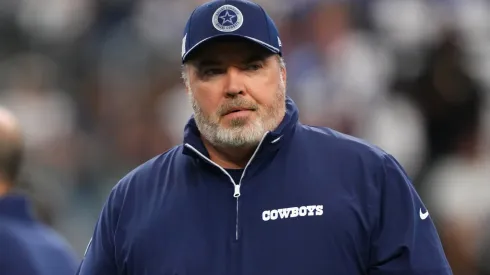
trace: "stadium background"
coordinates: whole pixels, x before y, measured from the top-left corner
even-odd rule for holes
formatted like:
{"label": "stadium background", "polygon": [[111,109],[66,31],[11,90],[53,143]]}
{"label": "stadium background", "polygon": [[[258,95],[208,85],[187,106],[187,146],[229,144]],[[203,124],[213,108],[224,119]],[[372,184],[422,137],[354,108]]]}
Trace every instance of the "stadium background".
{"label": "stadium background", "polygon": [[[302,122],[310,124],[327,126],[367,140],[392,153],[405,167],[436,221],[455,274],[484,274],[490,237],[490,163],[489,159],[490,129],[488,92],[490,83],[490,1],[482,0],[309,0],[260,0],[261,4],[268,10],[280,29],[288,71],[288,93],[299,104]],[[28,161],[25,166],[22,187],[30,192],[36,200],[40,217],[64,235],[82,257],[101,207],[111,188],[129,169],[181,142],[183,127],[191,112],[180,78],[180,53],[183,27],[188,16],[200,0],[1,0],[0,5],[0,104],[12,110],[19,118],[26,135]]]}

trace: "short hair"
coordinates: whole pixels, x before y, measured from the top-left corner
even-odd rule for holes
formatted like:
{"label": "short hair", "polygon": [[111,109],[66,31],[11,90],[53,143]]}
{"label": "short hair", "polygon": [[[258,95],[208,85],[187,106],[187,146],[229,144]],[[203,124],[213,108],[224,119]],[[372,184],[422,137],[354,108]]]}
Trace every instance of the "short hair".
{"label": "short hair", "polygon": [[7,180],[10,184],[14,185],[17,180],[19,176],[23,160],[24,150],[20,139],[9,140],[9,138],[0,139],[0,176]]}

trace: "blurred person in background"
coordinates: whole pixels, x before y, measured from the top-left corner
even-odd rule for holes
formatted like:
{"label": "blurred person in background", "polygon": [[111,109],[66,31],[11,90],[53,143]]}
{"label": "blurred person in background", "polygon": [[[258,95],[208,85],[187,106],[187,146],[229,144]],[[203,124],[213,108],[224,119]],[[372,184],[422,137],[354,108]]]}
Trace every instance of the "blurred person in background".
{"label": "blurred person in background", "polygon": [[355,4],[350,1],[336,0],[323,1],[313,0],[298,7],[294,14],[295,26],[298,30],[292,34],[293,47],[288,48],[288,54],[285,58],[289,68],[291,77],[289,81],[291,96],[302,110],[300,119],[308,124],[328,126],[341,132],[358,136],[362,133],[362,126],[372,111],[373,103],[383,92],[386,79],[386,57],[382,54],[383,47],[369,36],[367,32],[355,27],[354,16]]}
{"label": "blurred person in background", "polygon": [[420,175],[418,186],[438,226],[448,259],[455,275],[478,275],[479,244],[484,240],[484,222],[490,214],[490,159],[485,145],[482,114],[486,101],[481,85],[470,75],[464,63],[464,48],[456,32],[447,30],[441,37],[427,52],[423,68],[419,76],[407,85],[405,92],[422,114],[428,147],[424,173]]}
{"label": "blurred person in background", "polygon": [[20,125],[26,156],[23,164],[29,172],[29,176],[35,179],[35,183],[30,186],[39,196],[50,197],[44,201],[49,202],[47,206],[55,213],[56,218],[60,217],[66,207],[69,203],[67,197],[74,185],[77,165],[77,131],[75,123],[77,117],[74,103],[70,97],[60,86],[60,69],[55,61],[47,55],[36,52],[21,52],[5,60],[1,64],[3,84],[0,91],[0,103],[13,113]]}
{"label": "blurred person in background", "polygon": [[76,255],[67,242],[56,232],[39,221],[34,215],[34,207],[28,197],[16,191],[16,185],[23,162],[24,152],[23,138],[18,124],[12,113],[0,107],[0,274],[5,275],[71,275],[75,273],[78,262]]}
{"label": "blurred person in background", "polygon": [[490,275],[490,216],[488,216],[483,223],[482,227],[482,232],[480,242],[478,245],[478,257],[476,261],[477,271],[477,275]]}

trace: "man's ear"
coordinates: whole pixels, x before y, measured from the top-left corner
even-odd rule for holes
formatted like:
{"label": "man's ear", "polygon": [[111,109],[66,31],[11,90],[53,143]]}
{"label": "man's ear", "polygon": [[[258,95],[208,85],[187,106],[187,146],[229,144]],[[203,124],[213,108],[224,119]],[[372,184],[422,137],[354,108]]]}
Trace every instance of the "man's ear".
{"label": "man's ear", "polygon": [[281,73],[282,79],[284,80],[285,86],[287,83],[287,69],[284,67],[282,67],[281,69]]}
{"label": "man's ear", "polygon": [[188,79],[184,79],[183,81],[183,85],[184,83],[186,93],[189,94],[191,91],[189,81]]}
{"label": "man's ear", "polygon": [[182,67],[182,80],[185,87],[186,92],[189,93],[191,91],[190,86],[190,82],[189,78],[190,70],[188,65],[184,64]]}

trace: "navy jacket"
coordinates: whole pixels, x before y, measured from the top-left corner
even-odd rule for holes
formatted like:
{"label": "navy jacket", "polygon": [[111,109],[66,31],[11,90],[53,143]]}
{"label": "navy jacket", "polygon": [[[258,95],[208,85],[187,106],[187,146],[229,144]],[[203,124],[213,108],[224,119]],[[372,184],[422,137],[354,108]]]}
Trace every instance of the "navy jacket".
{"label": "navy jacket", "polygon": [[328,129],[303,125],[298,120],[298,111],[292,100],[287,99],[287,114],[278,129],[266,135],[243,172],[226,170],[209,160],[193,118],[186,127],[184,143],[147,162],[128,174],[113,188],[98,220],[94,234],[78,273],[84,275],[132,274],[137,275],[312,275],[328,274],[343,275],[447,275],[451,273],[433,222],[406,174],[394,158],[381,150],[352,137]]}
{"label": "navy jacket", "polygon": [[31,213],[31,204],[26,198],[20,195],[8,195],[0,198],[0,275],[70,275],[75,274],[79,263],[77,256],[64,239],[53,230],[37,221]]}

